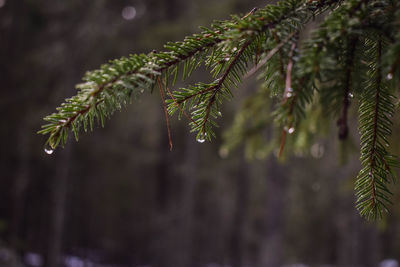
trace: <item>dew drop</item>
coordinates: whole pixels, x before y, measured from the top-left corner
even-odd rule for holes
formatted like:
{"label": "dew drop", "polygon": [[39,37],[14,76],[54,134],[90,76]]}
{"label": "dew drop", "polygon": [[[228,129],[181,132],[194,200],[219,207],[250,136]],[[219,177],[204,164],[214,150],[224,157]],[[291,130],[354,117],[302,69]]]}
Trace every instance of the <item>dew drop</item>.
{"label": "dew drop", "polygon": [[389,74],[388,73],[386,77],[387,79],[388,80],[392,80],[393,79],[393,75],[394,74],[390,73]]}
{"label": "dew drop", "polygon": [[290,87],[286,89],[286,92],[285,97],[288,98],[292,97],[293,95],[294,90],[292,89],[294,88]]}
{"label": "dew drop", "polygon": [[144,89],[142,89],[141,88],[140,93],[144,93]]}
{"label": "dew drop", "polygon": [[55,151],[53,149],[49,148],[45,147],[47,148],[44,148],[45,153],[49,155],[50,155]]}
{"label": "dew drop", "polygon": [[353,98],[355,96],[351,93],[350,93],[347,95],[351,98]]}
{"label": "dew drop", "polygon": [[293,93],[289,92],[287,92],[285,96],[287,97],[285,98],[289,98],[293,96]]}
{"label": "dew drop", "polygon": [[288,129],[288,133],[291,134],[293,134],[295,130],[295,129],[296,128],[292,127]]}
{"label": "dew drop", "polygon": [[216,113],[219,115],[217,116],[222,116],[222,113],[220,112]]}
{"label": "dew drop", "polygon": [[197,138],[197,142],[202,143],[206,142],[205,141],[205,137],[207,136],[207,133],[205,133],[200,136],[202,137]]}

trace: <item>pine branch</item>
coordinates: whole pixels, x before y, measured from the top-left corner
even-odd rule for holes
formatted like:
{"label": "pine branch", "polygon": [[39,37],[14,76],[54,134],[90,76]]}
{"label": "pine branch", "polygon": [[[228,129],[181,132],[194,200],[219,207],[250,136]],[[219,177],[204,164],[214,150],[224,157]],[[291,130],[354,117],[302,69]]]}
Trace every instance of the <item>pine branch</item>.
{"label": "pine branch", "polygon": [[66,103],[62,104],[57,113],[50,115],[44,119],[48,122],[39,133],[49,135],[48,143],[53,150],[60,144],[64,145],[67,139],[68,129],[72,128],[77,139],[81,124],[86,132],[88,123],[92,130],[95,119],[99,120],[103,126],[105,118],[110,116],[114,111],[131,101],[132,96],[136,97],[146,91],[150,91],[159,76],[164,74],[169,77],[172,71],[177,76],[179,65],[185,63],[183,76],[187,77],[202,61],[201,56],[209,51],[218,52],[220,48],[227,47],[249,40],[289,19],[304,16],[310,17],[322,12],[327,8],[334,5],[336,1],[324,1],[302,5],[299,1],[287,0],[276,6],[269,6],[256,12],[252,12],[246,17],[235,17],[230,21],[216,22],[211,29],[203,28],[203,32],[186,38],[183,42],[169,43],[165,46],[168,50],[167,52],[151,53],[147,55],[133,55],[128,58],[123,58],[113,61],[109,64],[103,65],[101,69],[87,73],[84,78],[86,82],[77,86],[79,90],[76,96],[66,100]]}
{"label": "pine branch", "polygon": [[388,188],[388,183],[395,178],[392,168],[397,166],[395,159],[386,149],[389,145],[387,137],[391,134],[392,121],[389,119],[393,116],[394,110],[394,96],[389,93],[387,85],[383,80],[381,71],[382,45],[382,40],[379,40],[374,43],[374,41],[370,41],[366,44],[372,48],[368,52],[375,57],[370,62],[370,71],[369,76],[374,79],[373,83],[368,83],[361,97],[361,104],[359,109],[360,115],[361,151],[361,160],[363,168],[358,175],[356,185],[357,207],[362,215],[369,219],[381,218],[384,212],[388,210],[387,205],[392,202],[388,199],[391,194]]}
{"label": "pine branch", "polygon": [[[273,118],[282,132],[279,152],[281,156],[287,143],[287,133],[302,132],[303,140],[312,133],[307,124],[317,119],[327,122],[329,117],[336,117],[339,130],[339,139],[347,138],[349,132],[348,119],[351,113],[349,96],[354,94],[360,100],[359,113],[359,130],[361,134],[361,154],[362,168],[356,180],[357,207],[362,215],[370,219],[380,218],[390,202],[389,182],[395,178],[393,167],[399,167],[397,159],[388,151],[389,139],[395,107],[394,88],[400,88],[400,13],[398,1],[388,0],[282,0],[278,4],[252,10],[244,16],[234,16],[229,20],[216,22],[209,28],[202,28],[201,33],[187,37],[181,42],[170,42],[165,45],[165,51],[130,56],[114,60],[97,70],[86,73],[81,84],[77,85],[78,93],[59,106],[56,112],[44,118],[47,122],[39,133],[49,136],[46,150],[50,153],[57,147],[66,143],[68,134],[71,129],[77,141],[81,130],[93,130],[96,121],[103,126],[106,118],[145,92],[152,92],[153,87],[158,83],[163,106],[166,117],[170,147],[172,143],[168,116],[176,112],[188,118],[192,131],[197,132],[198,142],[210,141],[215,134],[216,120],[221,116],[220,107],[224,100],[232,97],[232,89],[239,86],[243,79],[258,73],[263,81],[262,87],[245,101],[246,105],[235,120],[230,148],[243,141],[259,147],[262,134]],[[174,89],[179,75],[185,81],[199,66],[205,66],[211,76],[208,82],[199,82],[184,88]],[[325,19],[309,37],[303,30],[309,23],[323,13]],[[312,136],[321,131],[314,126]],[[261,146],[270,152],[274,149],[270,146]],[[277,102],[279,106],[271,112],[271,107]],[[301,138],[293,134],[294,142]]]}

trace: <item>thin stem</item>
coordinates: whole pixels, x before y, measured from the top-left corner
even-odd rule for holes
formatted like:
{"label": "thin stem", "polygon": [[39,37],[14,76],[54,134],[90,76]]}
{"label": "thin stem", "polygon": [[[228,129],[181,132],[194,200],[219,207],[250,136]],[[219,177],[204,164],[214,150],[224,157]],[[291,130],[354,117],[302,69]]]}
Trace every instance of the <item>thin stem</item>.
{"label": "thin stem", "polygon": [[170,122],[169,118],[166,104],[165,99],[165,95],[164,88],[159,77],[157,78],[160,91],[160,95],[162,100],[163,108],[164,110],[167,127],[169,141],[170,151],[172,151],[173,147],[172,137],[171,133]]}
{"label": "thin stem", "polygon": [[[101,96],[101,93],[105,90],[111,88],[119,80],[124,77],[136,74],[141,74],[149,78],[155,82],[155,79],[158,75],[143,73],[142,68],[145,67],[146,63],[153,63],[160,66],[158,68],[154,68],[154,71],[162,73],[168,69],[168,68],[178,64],[194,56],[195,54],[204,52],[208,49],[213,47],[227,40],[219,37],[223,35],[225,30],[229,31],[229,27],[223,30],[219,29],[213,33],[204,33],[203,37],[199,37],[199,40],[213,37],[210,39],[206,40],[207,42],[201,46],[195,47],[192,50],[182,54],[178,54],[174,55],[174,58],[160,64],[158,64],[158,58],[149,56],[149,60],[136,69],[122,74],[119,74],[107,81],[96,85],[88,96],[95,98],[100,98],[93,104],[90,102],[81,109],[75,111],[74,114],[65,121],[56,122],[59,127],[55,127],[53,131],[49,133],[53,139],[57,137],[64,128],[70,128],[71,126],[77,118],[86,114],[93,108],[105,101],[105,96]],[[252,28],[252,24],[246,28],[241,28],[240,31],[245,32],[252,31],[254,34],[261,33],[273,28],[292,16],[296,16],[297,12],[304,10],[308,10],[311,14],[307,20],[321,13],[328,7],[339,4],[341,3],[336,0],[324,0],[317,3],[310,2],[306,2],[305,5],[299,5],[289,12],[272,21],[268,21],[261,27]],[[263,22],[267,19],[261,15],[257,16],[253,11],[252,15],[243,19],[252,20],[259,22]],[[209,89],[218,92],[217,86]]]}
{"label": "thin stem", "polygon": [[[284,64],[283,61],[284,55],[282,50],[279,50],[279,55],[280,69],[280,73],[283,80],[285,76]],[[273,36],[275,40],[278,44],[281,42],[279,37],[275,31],[272,31]]]}
{"label": "thin stem", "polygon": [[338,136],[340,140],[345,140],[348,135],[348,110],[350,106],[350,91],[352,84],[352,72],[354,60],[354,56],[355,50],[358,40],[357,38],[349,38],[349,50],[346,62],[345,61],[346,66],[345,73],[344,88],[343,103],[341,115],[338,120],[337,124],[339,128],[339,132]]}
{"label": "thin stem", "polygon": [[378,132],[377,134],[378,122],[378,115],[380,111],[379,108],[380,99],[381,79],[382,79],[381,74],[381,68],[380,68],[382,48],[382,43],[380,39],[378,42],[378,46],[377,71],[376,69],[377,75],[376,79],[377,87],[375,98],[374,122],[373,135],[372,146],[370,154],[370,170],[371,186],[372,194],[371,198],[372,202],[372,207],[374,207],[375,208],[377,200],[375,179],[374,171],[375,169],[375,162],[376,152],[377,140]]}
{"label": "thin stem", "polygon": [[[293,62],[293,57],[295,50],[297,46],[297,39],[294,43],[293,41],[288,57],[289,57],[286,72],[285,88],[284,93],[284,98],[283,103],[287,102],[288,98],[293,97],[292,78],[292,72],[294,63]],[[284,148],[285,148],[287,133],[291,128],[292,126],[292,122],[289,122],[289,125],[284,127],[287,127],[287,129],[283,129],[283,133],[282,133],[280,149],[279,154],[279,159],[283,154]]]}

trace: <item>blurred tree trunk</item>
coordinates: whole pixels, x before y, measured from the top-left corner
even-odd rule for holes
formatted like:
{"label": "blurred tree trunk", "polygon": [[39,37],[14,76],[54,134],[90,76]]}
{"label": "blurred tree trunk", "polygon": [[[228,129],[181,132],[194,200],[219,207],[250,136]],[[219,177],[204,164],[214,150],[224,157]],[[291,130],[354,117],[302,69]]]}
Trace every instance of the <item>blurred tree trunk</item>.
{"label": "blurred tree trunk", "polygon": [[166,15],[167,21],[172,21],[176,19],[177,17],[178,10],[177,5],[177,0],[166,0],[165,4],[166,6]]}
{"label": "blurred tree trunk", "polygon": [[285,221],[286,195],[287,192],[288,178],[287,166],[278,162],[277,161],[275,156],[271,155],[267,162],[267,178],[265,223],[264,233],[262,241],[259,266],[282,266],[284,257],[283,252],[283,237]]}
{"label": "blurred tree trunk", "polygon": [[[168,198],[170,187],[170,183],[168,180],[168,160],[169,146],[168,141],[166,137],[165,126],[164,122],[159,121],[163,127],[161,131],[161,139],[158,147],[159,155],[157,166],[156,187],[156,197],[157,209],[159,213],[165,213],[167,209],[169,200]],[[162,114],[159,115],[162,116]]]}
{"label": "blurred tree trunk", "polygon": [[157,158],[154,165],[156,169],[154,174],[155,184],[154,198],[155,202],[154,213],[154,233],[151,238],[152,248],[152,253],[153,257],[152,262],[155,266],[170,266],[169,263],[172,249],[171,246],[172,243],[170,234],[171,230],[171,224],[172,218],[171,209],[173,201],[172,197],[175,193],[172,180],[173,178],[169,164],[169,155],[170,155],[168,138],[164,113],[164,112],[160,101],[158,116],[159,127],[158,131]]}
{"label": "blurred tree trunk", "polygon": [[372,267],[377,266],[381,255],[380,250],[381,245],[380,243],[378,230],[376,224],[366,222],[364,218],[361,218],[357,211],[354,216],[355,221],[353,230],[355,230],[357,235],[355,247],[356,252],[355,255],[355,263],[361,266]]}
{"label": "blurred tree trunk", "polygon": [[62,254],[62,246],[64,222],[65,206],[67,191],[67,179],[69,174],[71,153],[71,147],[67,145],[65,149],[57,151],[57,160],[56,169],[53,181],[52,187],[49,219],[50,219],[47,248],[46,259],[46,267],[53,267],[60,266]]}
{"label": "blurred tree trunk", "polygon": [[192,135],[186,135],[185,142],[184,162],[181,171],[181,193],[179,207],[179,224],[176,229],[179,239],[178,258],[179,260],[176,266],[195,266],[193,259],[194,252],[193,241],[193,228],[194,200],[196,184],[199,177],[198,173],[199,169],[198,165],[200,154],[199,144],[195,142]]}
{"label": "blurred tree trunk", "polygon": [[[2,74],[2,84],[7,93],[2,98],[0,111],[9,119],[7,126],[6,133],[9,132],[9,136],[6,135],[7,139],[11,138],[13,131],[20,133],[11,142],[12,146],[4,145],[3,150],[13,149],[9,152],[16,152],[17,162],[17,169],[11,191],[11,202],[9,240],[11,247],[18,250],[21,233],[21,225],[24,215],[24,203],[26,199],[26,190],[29,184],[31,152],[30,137],[31,127],[29,127],[29,114],[25,115],[28,108],[26,105],[26,87],[22,91],[17,85],[21,82],[17,76],[19,74],[14,74],[15,68],[29,52],[24,49],[27,43],[22,40],[32,34],[27,30],[29,23],[27,22],[29,9],[25,5],[23,0],[15,0],[13,1],[7,1],[7,3],[2,9],[2,14],[0,19],[0,23],[4,25],[9,21],[9,27],[0,27],[0,40],[8,40],[1,43],[0,56],[0,70]],[[13,90],[6,90],[13,87]],[[7,111],[7,104],[10,108]],[[22,113],[25,118],[21,118]],[[6,176],[6,173],[1,173]],[[13,121],[17,123],[10,123]],[[24,105],[19,104],[24,103]]]}
{"label": "blurred tree trunk", "polygon": [[240,161],[241,163],[237,166],[236,177],[236,205],[236,209],[233,218],[233,224],[231,236],[230,252],[230,256],[232,263],[232,267],[238,267],[242,266],[243,260],[243,255],[245,251],[245,227],[247,220],[248,212],[249,198],[250,178],[248,174],[249,171],[245,157],[243,152]]}
{"label": "blurred tree trunk", "polygon": [[21,222],[23,217],[25,197],[26,197],[26,190],[29,184],[30,172],[30,148],[29,139],[30,135],[25,134],[31,130],[26,119],[21,125],[22,125],[21,129],[17,132],[20,132],[18,140],[19,140],[17,150],[19,153],[19,164],[15,178],[12,197],[13,199],[12,213],[10,231],[10,244],[13,249],[18,250],[20,249],[19,244]]}

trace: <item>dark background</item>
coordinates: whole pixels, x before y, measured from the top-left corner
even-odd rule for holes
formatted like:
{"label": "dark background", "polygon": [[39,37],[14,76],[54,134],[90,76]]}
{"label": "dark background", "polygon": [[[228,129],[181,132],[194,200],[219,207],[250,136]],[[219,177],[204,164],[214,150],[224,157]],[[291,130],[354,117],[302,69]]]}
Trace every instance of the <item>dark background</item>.
{"label": "dark background", "polygon": [[[290,157],[285,163],[279,164],[275,156],[257,156],[251,161],[246,160],[243,146],[228,155],[220,149],[223,131],[229,128],[234,114],[246,95],[258,85],[249,79],[236,92],[235,99],[225,105],[216,141],[198,144],[185,121],[172,120],[174,150],[170,152],[161,101],[158,94],[147,95],[113,116],[104,127],[83,135],[78,143],[71,139],[65,148],[48,155],[44,151],[45,137],[37,135],[44,116],[52,112],[65,98],[75,94],[74,86],[87,70],[95,69],[108,60],[133,53],[146,53],[154,49],[161,49],[164,42],[184,39],[185,35],[200,31],[198,25],[210,25],[213,19],[227,19],[232,13],[245,14],[255,6],[262,7],[267,1],[211,0],[68,0],[0,0],[0,112],[1,116],[0,131],[1,148],[0,173],[0,266],[67,266],[71,267],[126,266],[158,266],[162,267],[199,266],[217,267],[222,266],[376,266],[385,259],[400,259],[399,193],[393,197],[394,202],[388,219],[375,223],[368,223],[361,219],[354,207],[353,184],[360,166],[359,162],[356,122],[353,131],[353,144],[348,150],[346,164],[341,163],[336,131],[312,145],[309,153]],[[189,81],[205,80],[201,71]]]}

